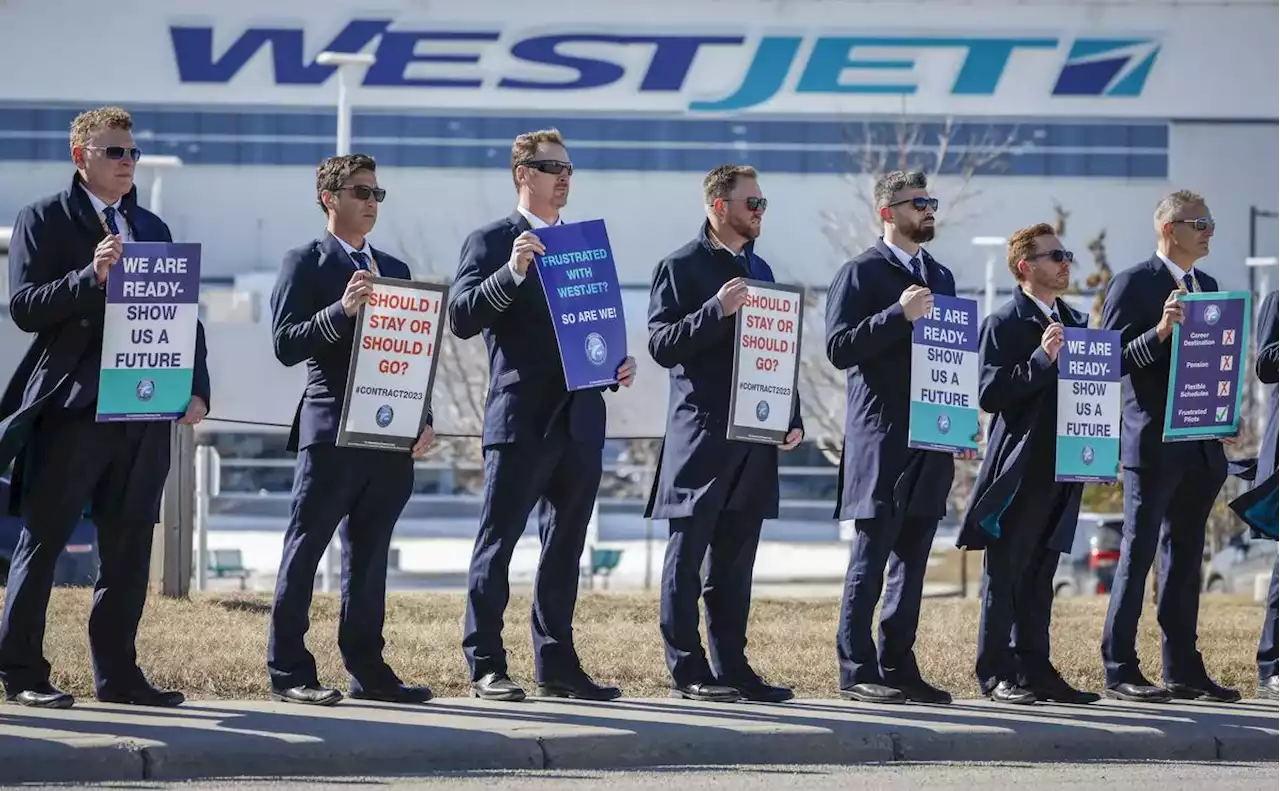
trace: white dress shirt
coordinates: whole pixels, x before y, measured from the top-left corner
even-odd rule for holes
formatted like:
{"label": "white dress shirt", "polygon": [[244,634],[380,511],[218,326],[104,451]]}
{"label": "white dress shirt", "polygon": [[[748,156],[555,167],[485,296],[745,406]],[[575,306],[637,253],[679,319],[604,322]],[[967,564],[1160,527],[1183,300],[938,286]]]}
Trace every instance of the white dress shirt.
{"label": "white dress shirt", "polygon": [[[1036,304],[1047,319],[1053,322],[1053,313],[1055,308],[1045,303],[1026,289],[1023,289],[1023,293]],[[1061,317],[1059,317],[1059,322],[1061,321]]]}
{"label": "white dress shirt", "polygon": [[[362,247],[359,251],[364,254],[369,262],[371,272],[377,276],[376,266],[369,243],[366,236]],[[351,255],[358,250],[344,240],[333,234],[329,234],[337,240],[346,252],[351,260],[354,267],[359,268],[356,264],[355,260]]]}
{"label": "white dress shirt", "polygon": [[[885,244],[894,254],[908,271],[914,271],[911,262],[912,256],[908,254],[902,249],[886,239]],[[921,246],[918,251],[916,256],[919,263],[918,273],[922,280],[927,278],[924,260],[924,250]]]}
{"label": "white dress shirt", "polygon": [[[521,205],[517,205],[517,210],[526,220],[530,225],[531,229],[535,230],[551,226],[538,217]],[[507,265],[517,285],[521,284],[524,280],[526,275],[519,272],[514,265],[509,259]],[[563,217],[558,217],[555,225],[563,225]]]}
{"label": "white dress shirt", "polygon": [[1183,279],[1184,275],[1189,273],[1192,277],[1193,287],[1193,291],[1198,292],[1201,290],[1199,284],[1197,274],[1194,267],[1186,272],[1164,254],[1157,251],[1156,255],[1160,258],[1175,280],[1177,285],[1185,286]]}

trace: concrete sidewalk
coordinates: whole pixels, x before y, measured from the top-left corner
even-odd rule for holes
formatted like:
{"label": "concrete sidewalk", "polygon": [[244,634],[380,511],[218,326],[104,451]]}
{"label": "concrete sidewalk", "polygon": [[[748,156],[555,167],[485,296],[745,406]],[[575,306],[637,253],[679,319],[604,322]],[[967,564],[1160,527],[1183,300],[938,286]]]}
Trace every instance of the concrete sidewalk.
{"label": "concrete sidewalk", "polygon": [[1277,705],[1255,700],[1238,704],[1176,703],[1159,706],[1105,702],[1082,707],[1039,704],[1023,708],[970,699],[947,706],[880,706],[812,699],[777,705],[751,704],[717,705],[665,699],[634,699],[602,703],[531,700],[517,705],[444,698],[416,708],[348,701],[327,710],[260,701],[192,701],[178,710],[156,710],[84,702],[66,711],[44,711],[0,704],[0,783],[202,778],[206,777],[389,774],[486,769],[571,769],[734,764],[836,764],[902,761],[995,761],[1184,760],[1277,761],[1279,735]]}

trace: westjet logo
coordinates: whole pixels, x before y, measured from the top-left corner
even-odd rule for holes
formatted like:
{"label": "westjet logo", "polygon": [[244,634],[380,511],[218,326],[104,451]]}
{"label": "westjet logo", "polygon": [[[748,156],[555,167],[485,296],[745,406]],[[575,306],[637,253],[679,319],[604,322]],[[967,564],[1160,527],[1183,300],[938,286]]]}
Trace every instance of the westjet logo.
{"label": "westjet logo", "polygon": [[[636,90],[643,94],[683,94],[697,55],[703,51],[753,47],[736,88],[722,99],[685,101],[689,110],[717,112],[741,110],[762,104],[779,95],[914,95],[918,89],[917,54],[926,49],[946,49],[963,53],[949,80],[951,96],[995,96],[1014,53],[1038,52],[1037,57],[1060,58],[1064,42],[1071,45],[1054,84],[1043,87],[1052,96],[1139,97],[1159,52],[1158,42],[1144,39],[1088,38],[1065,40],[1054,37],[978,35],[932,36],[766,36],[750,44],[744,36],[583,32],[542,34],[521,38],[506,37],[499,51],[513,61],[507,71],[475,68],[473,76],[462,76],[492,54],[504,38],[502,29],[393,29],[393,19],[353,19],[329,41],[308,46],[301,28],[250,27],[219,52],[214,47],[215,31],[211,27],[175,26],[169,28],[179,77],[182,83],[229,84],[262,49],[270,49],[274,85],[319,85],[329,79],[336,67],[317,64],[313,54],[325,50],[344,52],[373,51],[377,61],[364,72],[364,87],[475,90],[567,92],[605,88],[624,80],[635,62],[631,49],[645,46],[651,53]],[[554,67],[561,75],[526,77],[521,66]],[[421,76],[433,64],[447,64],[449,75]]]}

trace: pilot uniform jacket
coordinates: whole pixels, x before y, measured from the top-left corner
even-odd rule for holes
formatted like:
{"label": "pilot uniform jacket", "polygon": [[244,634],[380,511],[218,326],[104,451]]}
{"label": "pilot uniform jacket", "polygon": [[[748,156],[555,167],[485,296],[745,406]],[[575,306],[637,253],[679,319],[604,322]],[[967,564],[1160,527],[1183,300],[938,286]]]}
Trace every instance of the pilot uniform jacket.
{"label": "pilot uniform jacket", "polygon": [[[286,448],[293,453],[317,443],[335,443],[342,411],[345,402],[357,317],[345,314],[341,299],[356,267],[351,258],[334,235],[327,233],[322,237],[287,252],[271,296],[273,345],[277,360],[289,367],[305,362],[307,374],[306,386],[296,410]],[[407,264],[386,253],[370,247],[377,276],[409,280],[413,277]],[[427,423],[432,425],[432,411],[428,404]]]}
{"label": "pilot uniform jacket", "polygon": [[[0,398],[0,472],[13,462],[9,508],[12,515],[20,515],[27,461],[23,450],[39,418],[50,408],[92,408],[97,396],[106,300],[105,284],[98,285],[93,261],[96,247],[108,234],[91,203],[77,172],[67,189],[22,208],[15,222],[10,249],[10,315],[16,326],[35,336]],[[138,204],[136,185],[120,200],[119,211],[135,242],[173,242],[170,230],[160,218]],[[191,392],[212,409],[204,324],[198,321]]]}
{"label": "pilot uniform jacket", "polygon": [[[484,447],[545,439],[566,413],[572,439],[603,448],[607,415],[601,387],[568,392],[549,309],[535,266],[528,266],[524,280],[518,284],[507,263],[516,237],[532,228],[519,211],[473,231],[464,242],[458,272],[451,290],[448,318],[451,331],[463,340],[482,335],[489,358],[489,384],[485,407],[482,441]],[[616,392],[617,384],[607,387]]]}
{"label": "pilot uniform jacket", "polygon": [[[778,447],[727,439],[735,351],[736,315],[725,316],[716,294],[727,281],[738,277],[774,282],[771,268],[754,251],[754,241],[743,246],[750,272],[736,262],[732,253],[713,242],[706,221],[698,236],[658,264],[654,272],[649,311],[649,353],[658,364],[669,370],[669,398],[666,431],[645,515],[650,518],[667,519],[690,517],[704,500],[712,507],[732,509],[771,519],[779,514]],[[798,391],[793,396],[790,429],[803,429]],[[730,480],[740,468],[741,474]]]}
{"label": "pilot uniform jacket", "polygon": [[847,372],[847,413],[835,517],[842,520],[883,518],[895,514],[895,503],[905,507],[905,515],[938,519],[944,516],[954,472],[954,458],[950,453],[909,449],[907,443],[909,418],[913,323],[907,320],[898,299],[910,285],[926,286],[935,294],[955,296],[955,282],[952,273],[924,250],[922,256],[927,282],[923,282],[907,269],[881,238],[876,244],[842,266],[832,280],[826,301],[827,357],[836,368]]}
{"label": "pilot uniform jacket", "polygon": [[[1050,320],[1019,287],[1010,301],[992,313],[983,323],[980,339],[981,369],[979,387],[979,406],[993,417],[985,455],[970,497],[957,547],[974,550],[985,549],[991,537],[1001,537],[1006,529],[1042,529],[1042,525],[1005,525],[1000,521],[1016,496],[1050,498],[1054,492],[1058,389],[1057,362],[1051,361],[1039,344]],[[1048,547],[1060,553],[1072,550],[1083,484],[1065,482],[1067,502],[1058,515],[1060,520],[1048,537]],[[1088,327],[1088,317],[1059,299],[1054,306],[1064,327]]]}

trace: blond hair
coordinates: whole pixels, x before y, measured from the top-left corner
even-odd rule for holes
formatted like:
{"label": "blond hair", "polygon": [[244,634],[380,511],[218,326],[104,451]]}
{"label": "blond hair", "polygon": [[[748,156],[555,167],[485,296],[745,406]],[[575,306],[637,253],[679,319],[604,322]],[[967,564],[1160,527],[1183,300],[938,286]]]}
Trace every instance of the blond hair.
{"label": "blond hair", "polygon": [[87,145],[89,138],[97,131],[104,128],[132,131],[133,122],[129,113],[122,108],[111,106],[92,109],[81,113],[72,121],[70,128],[70,145],[72,149]]}

